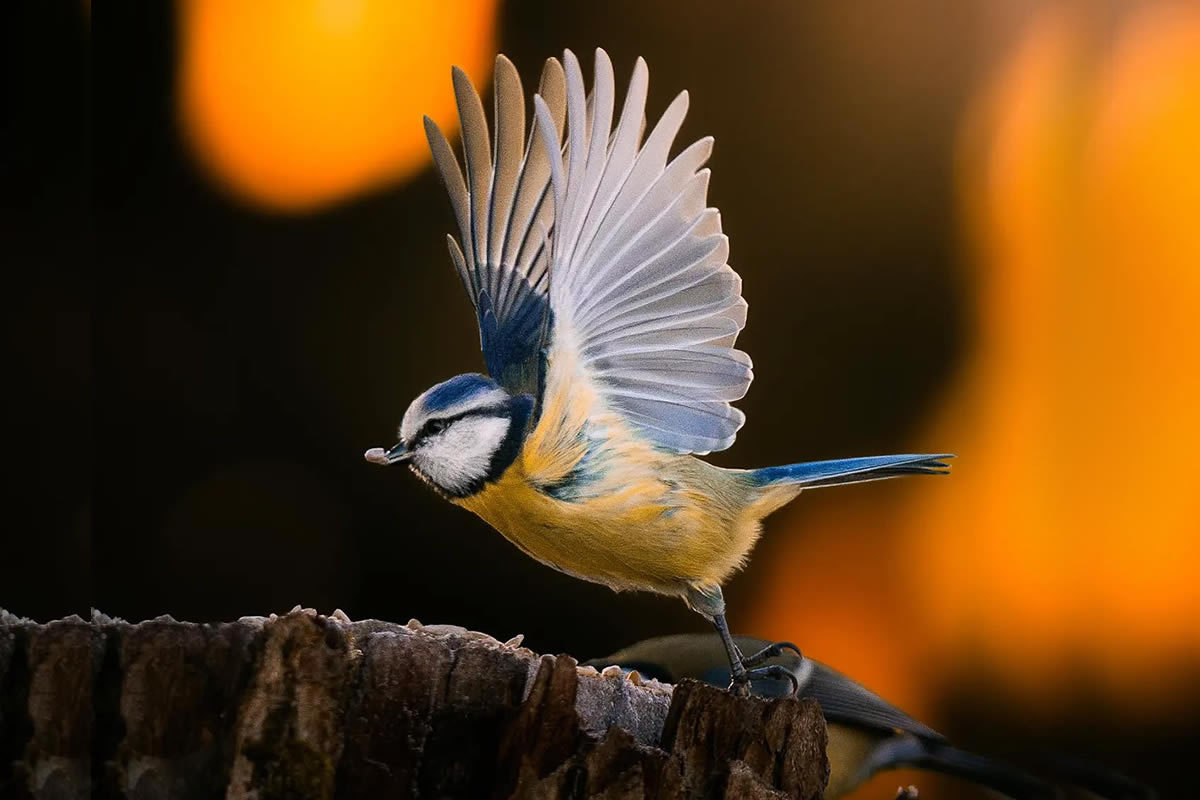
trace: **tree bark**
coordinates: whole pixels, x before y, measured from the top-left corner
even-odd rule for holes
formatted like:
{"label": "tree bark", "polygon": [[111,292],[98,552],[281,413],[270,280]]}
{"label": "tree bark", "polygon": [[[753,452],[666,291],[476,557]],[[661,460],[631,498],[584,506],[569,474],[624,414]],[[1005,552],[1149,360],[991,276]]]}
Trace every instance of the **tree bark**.
{"label": "tree bark", "polygon": [[812,700],[742,698],[692,681],[674,687],[612,670],[581,669],[570,656],[540,656],[519,645],[451,626],[403,625],[297,610],[283,616],[243,618],[231,623],[193,624],[162,617],[135,625],[99,614],[37,624],[0,611],[0,797],[31,798],[360,798],[820,798],[827,778],[825,722]]}

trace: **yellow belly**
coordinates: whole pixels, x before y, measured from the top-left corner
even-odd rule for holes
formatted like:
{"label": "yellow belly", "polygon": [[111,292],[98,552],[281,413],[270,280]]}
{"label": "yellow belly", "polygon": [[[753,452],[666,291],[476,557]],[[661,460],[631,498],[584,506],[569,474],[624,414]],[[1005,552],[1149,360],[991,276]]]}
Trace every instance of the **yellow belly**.
{"label": "yellow belly", "polygon": [[625,463],[612,470],[590,490],[586,499],[560,500],[537,487],[527,474],[520,457],[500,479],[473,496],[453,501],[483,518],[531,557],[568,574],[619,589],[640,589],[675,595],[685,593],[689,585],[719,585],[742,564],[759,533],[760,504],[750,502],[749,490],[739,480],[693,458],[664,455],[654,463]]}
{"label": "yellow belly", "polygon": [[690,585],[702,588],[719,585],[741,566],[760,533],[760,519],[795,496],[800,489],[792,487],[765,489],[751,486],[744,473],[724,470],[690,456],[665,454],[634,434],[624,419],[600,401],[590,378],[578,364],[567,330],[556,332],[540,417],[513,463],[502,476],[474,495],[453,501],[479,515],[530,556],[563,572],[617,589],[641,589],[682,596]]}
{"label": "yellow belly", "polygon": [[857,788],[861,781],[857,769],[879,743],[883,735],[874,731],[866,731],[841,724],[829,723],[827,754],[830,764],[830,774],[824,796],[828,800],[841,797]]}

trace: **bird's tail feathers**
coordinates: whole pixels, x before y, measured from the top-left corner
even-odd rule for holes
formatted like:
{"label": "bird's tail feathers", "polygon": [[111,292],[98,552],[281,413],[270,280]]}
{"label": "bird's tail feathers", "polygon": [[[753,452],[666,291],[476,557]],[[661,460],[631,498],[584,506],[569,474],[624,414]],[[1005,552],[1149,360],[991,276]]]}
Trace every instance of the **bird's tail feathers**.
{"label": "bird's tail feathers", "polygon": [[933,771],[958,777],[994,790],[1015,800],[1039,800],[1058,797],[1058,791],[1045,781],[1000,761],[965,751],[943,744],[925,741],[913,736],[899,736],[882,742],[860,766],[860,778],[864,780],[879,771],[906,767]]}
{"label": "bird's tail feathers", "polygon": [[753,470],[750,474],[755,482],[761,486],[791,485],[803,488],[812,488],[886,479],[916,474],[946,474],[950,468],[945,459],[953,458],[953,454],[907,454],[808,462]]}
{"label": "bird's tail feathers", "polygon": [[1106,800],[1157,800],[1158,795],[1154,788],[1101,763],[1078,757],[1059,755],[1055,756],[1044,756],[1037,764],[1038,770],[1053,780],[1085,790],[1089,795]]}

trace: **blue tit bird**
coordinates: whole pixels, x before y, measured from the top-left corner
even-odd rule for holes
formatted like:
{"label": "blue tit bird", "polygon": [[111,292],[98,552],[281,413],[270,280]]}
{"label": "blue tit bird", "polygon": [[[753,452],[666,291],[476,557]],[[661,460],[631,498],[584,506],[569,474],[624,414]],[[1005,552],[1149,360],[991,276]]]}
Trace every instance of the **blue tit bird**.
{"label": "blue tit bird", "polygon": [[[826,719],[828,734],[827,757],[831,766],[824,797],[829,800],[847,795],[879,772],[909,768],[952,775],[1016,800],[1040,798],[1092,798],[1098,800],[1155,800],[1157,793],[1150,787],[1101,764],[1078,758],[1041,758],[1034,774],[997,759],[953,747],[945,737],[844,674],[810,657],[784,652],[769,661],[785,670],[777,676],[752,681],[752,692],[761,697],[778,697],[790,694],[817,700]],[[601,669],[612,664],[670,684],[688,677],[721,687],[731,679],[723,643],[713,635],[688,634],[657,637],[641,641],[608,656],[583,663]],[[742,650],[759,651],[771,645],[764,640],[735,635],[734,641]]]}
{"label": "blue tit bird", "polygon": [[437,125],[425,118],[426,134],[458,225],[459,238],[447,236],[451,259],[476,311],[487,374],[460,374],[423,392],[404,413],[396,446],[367,450],[366,459],[379,464],[403,463],[448,500],[477,514],[532,558],[565,573],[619,590],[639,589],[678,597],[715,625],[727,648],[734,687],[740,690],[769,653],[743,656],[728,633],[721,585],[744,564],[761,531],[761,520],[808,488],[946,471],[945,455],[901,455],[814,462],[747,470],[719,468],[696,457],[729,447],[746,417],[730,404],[744,395],[752,379],[751,359],[733,345],[747,318],[739,277],[727,263],[729,248],[718,211],[706,203],[712,138],[703,138],[667,159],[688,107],[688,94],[680,93],[646,134],[647,66],[638,59],[614,128],[615,82],[609,57],[597,49],[592,92],[587,94],[578,60],[570,51],[544,64],[529,131],[522,83],[511,61],[499,55],[494,70],[494,131],[489,131],[481,99],[461,69],[451,71],[462,134],[463,167]]}

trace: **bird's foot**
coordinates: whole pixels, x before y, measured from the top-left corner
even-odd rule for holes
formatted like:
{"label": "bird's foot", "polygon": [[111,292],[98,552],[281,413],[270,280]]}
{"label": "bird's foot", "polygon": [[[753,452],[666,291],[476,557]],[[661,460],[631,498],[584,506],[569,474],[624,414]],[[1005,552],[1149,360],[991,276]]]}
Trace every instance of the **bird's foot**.
{"label": "bird's foot", "polygon": [[913,785],[898,787],[895,800],[918,800],[919,794],[917,787]]}
{"label": "bird's foot", "polygon": [[770,659],[781,656],[785,650],[792,650],[798,657],[803,658],[801,651],[796,645],[790,642],[782,641],[770,644],[753,654],[742,658],[742,666],[748,669],[758,667]]}
{"label": "bird's foot", "polygon": [[746,695],[750,693],[749,687],[752,681],[767,679],[787,679],[792,687],[788,695],[794,695],[798,690],[799,686],[797,678],[792,671],[781,665],[763,665],[766,661],[780,656],[787,650],[793,651],[798,657],[802,657],[799,647],[790,642],[775,642],[748,656],[743,656],[738,652],[740,659],[739,670],[735,668],[729,690],[738,695]]}

